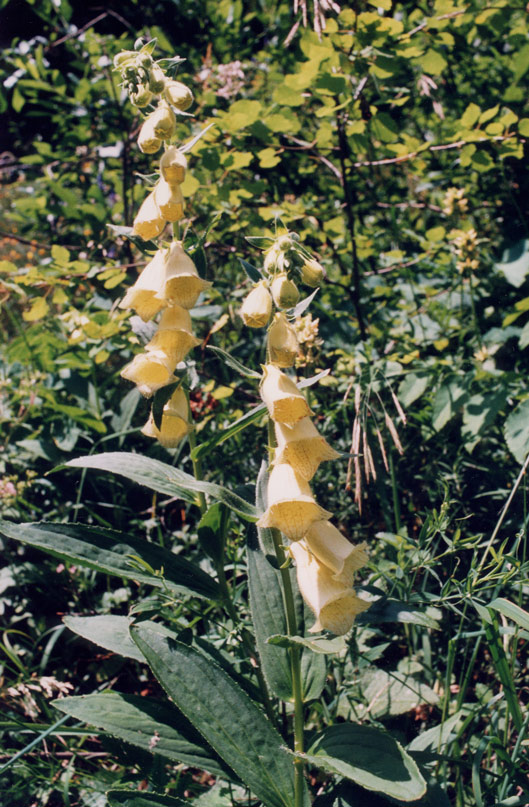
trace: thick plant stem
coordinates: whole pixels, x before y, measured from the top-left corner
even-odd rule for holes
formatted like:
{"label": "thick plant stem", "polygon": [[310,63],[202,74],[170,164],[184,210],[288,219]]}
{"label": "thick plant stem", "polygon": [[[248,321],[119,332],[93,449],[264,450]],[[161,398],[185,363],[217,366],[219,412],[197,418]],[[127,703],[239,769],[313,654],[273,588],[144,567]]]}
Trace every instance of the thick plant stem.
{"label": "thick plant stem", "polygon": [[[200,459],[193,459],[192,457],[193,473],[198,482],[202,480],[202,471]],[[202,515],[204,515],[207,509],[207,504],[205,496],[203,492],[198,492],[197,497],[197,502]],[[194,431],[190,431],[188,436],[190,449],[191,449],[191,454],[196,446],[196,439]]]}

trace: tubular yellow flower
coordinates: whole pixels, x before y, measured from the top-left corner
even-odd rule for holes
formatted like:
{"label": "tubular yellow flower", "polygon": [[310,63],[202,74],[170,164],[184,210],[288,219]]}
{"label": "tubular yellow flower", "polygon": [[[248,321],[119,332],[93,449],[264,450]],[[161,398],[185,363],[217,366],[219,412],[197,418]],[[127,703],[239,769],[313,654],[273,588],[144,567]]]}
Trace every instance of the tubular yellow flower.
{"label": "tubular yellow flower", "polygon": [[142,204],[133,222],[133,233],[140,236],[144,240],[149,240],[160,235],[165,227],[167,220],[162,216],[155,199],[154,192],[151,192],[146,198]]}
{"label": "tubular yellow flower", "polygon": [[349,542],[330,521],[321,521],[311,526],[304,538],[305,543],[314,556],[331,571],[334,580],[347,586],[352,586],[355,573],[367,563],[368,559],[365,542],[355,545]]}
{"label": "tubular yellow flower", "polygon": [[286,273],[279,273],[274,279],[271,285],[271,291],[274,302],[278,308],[290,308],[296,305],[299,300],[300,294],[298,289],[294,282],[289,279]]}
{"label": "tubular yellow flower", "polygon": [[325,272],[322,266],[318,261],[313,259],[305,261],[301,269],[301,280],[307,285],[313,288],[318,287],[325,276]]}
{"label": "tubular yellow flower", "polygon": [[244,300],[239,313],[246,325],[253,328],[258,328],[266,326],[270,318],[272,311],[272,298],[268,290],[266,282],[263,280],[256,284]]}
{"label": "tubular yellow flower", "polygon": [[293,365],[299,350],[299,346],[295,329],[288,321],[284,313],[277,313],[274,318],[268,333],[267,345],[269,358],[272,363],[284,368],[290,367]]}
{"label": "tubular yellow flower", "polygon": [[154,126],[150,116],[143,122],[138,138],[138,145],[141,151],[146,154],[151,154],[155,153],[160,149],[162,142],[160,138],[155,135]]}
{"label": "tubular yellow flower", "polygon": [[128,291],[118,306],[123,309],[134,309],[139,316],[146,322],[153,317],[166,305],[165,301],[156,297],[162,287],[165,280],[165,250],[158,250],[152,260],[147,264],[132,287]]}
{"label": "tubular yellow flower", "polygon": [[132,361],[119,373],[122,377],[131,381],[137,385],[140,393],[146,397],[150,397],[160,388],[177,380],[173,374],[174,366],[166,355],[161,351],[152,351],[136,355]]}
{"label": "tubular yellow flower", "polygon": [[146,347],[146,351],[162,351],[170,360],[174,366],[183,360],[191,348],[199,344],[201,340],[195,337],[192,332],[191,318],[189,311],[175,304],[165,309],[161,317],[158,329]]}
{"label": "tubular yellow flower", "polygon": [[181,440],[193,429],[193,425],[188,421],[189,413],[186,396],[183,390],[178,388],[164,407],[161,425],[159,430],[155,424],[152,413],[142,430],[143,435],[157,439],[164,446],[168,448],[176,447]]}
{"label": "tubular yellow flower", "polygon": [[316,618],[316,622],[309,630],[313,633],[326,629],[337,635],[343,635],[351,629],[356,615],[368,609],[369,604],[358,597],[353,589],[347,587],[333,579],[333,573],[315,557],[307,548],[304,541],[291,544],[289,549],[296,563],[297,580],[301,594],[313,612]]}
{"label": "tubular yellow flower", "polygon": [[151,102],[152,98],[152,93],[149,88],[144,85],[140,84],[135,91],[129,95],[131,103],[136,106],[140,108],[147,106]]}
{"label": "tubular yellow flower", "polygon": [[184,198],[181,189],[179,185],[170,185],[162,176],[157,183],[154,190],[154,197],[162,216],[169,222],[175,222],[180,220],[184,214]]}
{"label": "tubular yellow flower", "polygon": [[171,305],[175,304],[188,309],[194,306],[201,292],[213,284],[200,278],[194,263],[185,252],[182,247],[182,243],[178,241],[173,241],[168,251],[166,259],[166,277],[164,286],[158,296]]}
{"label": "tubular yellow flower", "polygon": [[149,76],[149,87],[152,93],[157,94],[161,93],[163,90],[166,82],[166,78],[164,73],[162,69],[157,64],[153,64],[148,74]]}
{"label": "tubular yellow flower", "polygon": [[268,409],[270,416],[275,422],[292,425],[312,413],[304,396],[297,388],[294,381],[273,364],[268,364],[263,367],[263,376],[261,381],[260,390],[261,397]]}
{"label": "tubular yellow flower", "polygon": [[184,154],[177,149],[176,146],[170,146],[163,154],[160,161],[160,171],[163,178],[171,185],[182,183],[185,178],[185,174],[187,166],[187,160]]}
{"label": "tubular yellow flower", "polygon": [[187,110],[193,102],[193,93],[187,86],[180,82],[175,80],[170,80],[166,82],[164,90],[164,96],[167,101],[179,109],[183,111]]}
{"label": "tubular yellow flower", "polygon": [[277,528],[293,541],[298,541],[302,538],[313,523],[328,518],[331,514],[318,505],[313,496],[307,482],[297,475],[291,466],[286,464],[274,466],[270,473],[267,490],[268,496],[268,508],[256,524],[260,527]]}
{"label": "tubular yellow flower", "polygon": [[176,121],[174,113],[170,107],[166,102],[161,101],[154,112],[152,112],[148,119],[152,120],[154,135],[161,140],[166,140],[172,137],[176,128]]}
{"label": "tubular yellow flower", "polygon": [[314,476],[321,462],[338,458],[340,456],[339,452],[335,451],[319,433],[309,418],[305,417],[291,427],[286,426],[281,423],[276,423],[275,428],[277,443],[277,448],[275,456],[275,464],[288,463],[300,477],[308,481]]}

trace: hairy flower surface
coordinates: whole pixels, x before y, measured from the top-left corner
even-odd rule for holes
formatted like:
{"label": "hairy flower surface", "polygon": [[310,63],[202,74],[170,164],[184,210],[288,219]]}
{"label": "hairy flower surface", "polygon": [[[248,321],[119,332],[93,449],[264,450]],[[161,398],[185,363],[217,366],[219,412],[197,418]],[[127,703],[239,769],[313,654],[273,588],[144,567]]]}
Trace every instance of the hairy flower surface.
{"label": "hairy flower surface", "polygon": [[181,440],[193,429],[193,425],[189,421],[189,410],[186,396],[184,391],[179,387],[164,406],[160,430],[155,424],[152,413],[142,430],[143,435],[157,439],[164,446],[168,448],[176,447]]}
{"label": "hairy flower surface", "polygon": [[291,466],[286,464],[274,466],[270,473],[267,490],[268,506],[266,511],[256,524],[260,527],[271,528],[277,528],[293,541],[300,540],[314,522],[328,518],[331,514],[317,504],[306,481],[297,475]]}
{"label": "hairy flower surface", "polygon": [[321,462],[328,460],[336,459],[340,456],[339,452],[335,451],[319,433],[309,418],[305,417],[297,423],[290,427],[280,423],[275,423],[275,430],[277,442],[274,464],[288,463],[300,477],[308,481],[314,476]]}
{"label": "hairy flower surface", "polygon": [[166,257],[166,276],[163,288],[158,296],[170,304],[176,304],[184,308],[190,309],[195,305],[201,292],[213,284],[200,278],[195,265],[191,259],[184,251],[181,242],[173,240]]}
{"label": "hairy flower surface", "polygon": [[127,292],[123,299],[118,306],[123,309],[134,309],[138,315],[145,321],[151,320],[165,305],[165,301],[156,296],[164,286],[166,270],[165,263],[165,250],[158,250],[152,259],[143,270],[134,284]]}
{"label": "hairy flower surface", "polygon": [[288,321],[285,314],[281,312],[275,315],[269,330],[267,342],[269,361],[283,368],[291,367],[294,363],[299,349],[295,328]]}
{"label": "hairy flower surface", "polygon": [[146,198],[142,204],[133,222],[133,233],[140,236],[144,240],[149,240],[160,235],[165,228],[166,222],[160,211],[155,199],[154,190]]}
{"label": "hairy flower surface", "polygon": [[146,351],[161,350],[175,366],[184,359],[190,349],[200,344],[201,340],[193,336],[191,318],[188,310],[177,305],[166,308],[162,314],[157,331],[146,347]]}
{"label": "hairy flower surface", "polygon": [[357,596],[354,590],[335,580],[332,571],[319,561],[308,549],[304,541],[291,544],[289,550],[296,563],[296,570],[298,585],[302,596],[315,615],[316,623],[309,629],[312,633],[327,630],[337,635],[342,635],[348,632],[353,625],[356,615],[368,609],[369,604]]}
{"label": "hairy flower surface", "polygon": [[162,176],[165,181],[172,185],[182,183],[185,179],[185,175],[187,167],[187,160],[184,154],[178,150],[176,146],[170,146],[163,154],[160,161],[160,171]]}
{"label": "hairy flower surface", "polygon": [[309,549],[321,563],[325,565],[333,574],[333,579],[349,587],[353,584],[355,573],[367,563],[368,559],[365,541],[357,545],[350,543],[330,521],[322,521],[312,525],[306,534],[304,540]]}
{"label": "hairy flower surface", "polygon": [[268,364],[263,367],[263,376],[261,381],[260,390],[261,397],[268,409],[270,416],[274,422],[292,425],[312,413],[304,396],[297,388],[293,380],[273,364]]}
{"label": "hairy flower surface", "polygon": [[170,185],[162,176],[157,183],[154,190],[154,198],[162,216],[169,222],[175,222],[180,220],[184,214],[184,199],[181,188],[178,184]]}
{"label": "hairy flower surface", "polygon": [[294,282],[289,279],[286,273],[280,273],[273,279],[271,286],[271,291],[274,302],[278,308],[290,308],[296,305],[299,300],[300,294],[298,289]]}
{"label": "hairy flower surface", "polygon": [[124,378],[131,381],[136,384],[141,394],[146,397],[150,397],[160,388],[177,380],[173,375],[174,368],[170,359],[161,351],[150,351],[150,352],[139,354],[121,371],[120,375]]}
{"label": "hairy flower surface", "polygon": [[248,327],[257,328],[266,326],[269,322],[272,311],[272,298],[268,289],[265,281],[259,281],[254,287],[247,296],[244,301],[240,310],[240,314],[244,322]]}

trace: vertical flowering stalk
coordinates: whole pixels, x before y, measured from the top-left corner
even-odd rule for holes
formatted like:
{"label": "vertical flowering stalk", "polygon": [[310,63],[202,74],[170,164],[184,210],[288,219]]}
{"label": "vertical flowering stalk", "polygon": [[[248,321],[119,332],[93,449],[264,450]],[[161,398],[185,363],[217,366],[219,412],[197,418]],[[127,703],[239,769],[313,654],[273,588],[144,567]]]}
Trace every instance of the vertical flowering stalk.
{"label": "vertical flowering stalk", "polygon": [[[136,51],[125,51],[115,56],[114,65],[120,72],[132,104],[147,112],[139,133],[138,146],[144,154],[153,154],[165,147],[159,163],[157,180],[139,208],[133,223],[132,233],[146,242],[158,238],[157,251],[119,304],[120,308],[134,311],[146,322],[158,316],[157,330],[145,347],[121,372],[122,377],[136,384],[141,394],[149,398],[161,388],[178,381],[174,373],[178,364],[184,360],[191,349],[201,342],[193,334],[190,312],[200,296],[211,284],[199,277],[195,264],[186,253],[180,240],[171,235],[168,241],[162,239],[168,223],[175,225],[184,217],[184,200],[181,187],[186,175],[187,161],[185,156],[172,141],[176,130],[176,115],[185,113],[194,100],[191,90],[182,83],[168,77],[160,64],[154,61],[151,54],[155,43],[151,42]],[[142,432],[167,447],[175,447],[184,437],[192,432],[187,397],[179,385],[164,405],[160,424],[155,422],[152,412]],[[175,58],[170,63],[178,64],[181,59]]]}

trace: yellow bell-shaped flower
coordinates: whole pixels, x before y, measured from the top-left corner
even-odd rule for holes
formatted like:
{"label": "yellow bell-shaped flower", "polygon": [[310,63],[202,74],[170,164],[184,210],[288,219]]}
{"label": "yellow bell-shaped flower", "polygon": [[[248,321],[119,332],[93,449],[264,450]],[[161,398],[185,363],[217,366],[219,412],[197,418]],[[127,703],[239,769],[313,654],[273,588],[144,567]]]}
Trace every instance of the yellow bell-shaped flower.
{"label": "yellow bell-shaped flower", "polygon": [[148,119],[151,119],[155,137],[164,140],[170,139],[174,135],[176,127],[176,120],[174,112],[165,101],[161,101],[154,112],[152,112]]}
{"label": "yellow bell-shaped flower", "polygon": [[271,419],[279,423],[292,425],[312,413],[304,396],[297,388],[293,380],[284,373],[274,364],[268,364],[263,367],[263,375],[260,386],[261,397],[268,409]]}
{"label": "yellow bell-shaped flower", "polygon": [[267,325],[272,312],[272,299],[266,283],[264,280],[256,284],[244,300],[240,311],[240,315],[245,323],[248,327],[257,328],[263,327]]}
{"label": "yellow bell-shaped flower", "polygon": [[201,340],[193,336],[191,318],[188,310],[176,305],[165,308],[162,314],[157,331],[146,347],[146,351],[162,351],[175,366],[184,359],[190,349],[200,344]]}
{"label": "yellow bell-shaped flower", "polygon": [[149,240],[160,235],[164,229],[166,224],[166,220],[162,215],[156,202],[153,190],[146,198],[142,204],[133,222],[133,233],[140,236],[144,240]]}
{"label": "yellow bell-shaped flower", "polygon": [[334,579],[332,571],[319,561],[308,549],[304,541],[291,544],[289,550],[296,563],[296,570],[298,585],[303,598],[315,615],[316,621],[310,629],[312,633],[327,630],[337,635],[342,635],[346,633],[352,628],[356,615],[368,609],[370,604],[359,598],[354,590],[338,582]]}
{"label": "yellow bell-shaped flower", "polygon": [[145,267],[134,284],[127,292],[123,299],[118,306],[123,309],[134,309],[138,315],[146,322],[157,314],[166,304],[164,300],[156,297],[165,282],[165,250],[158,250],[152,259]]}
{"label": "yellow bell-shaped flower", "polygon": [[146,397],[150,397],[159,389],[164,386],[177,380],[173,374],[174,366],[170,359],[161,351],[150,351],[135,356],[133,360],[121,371],[120,375],[136,384],[141,394]]}
{"label": "yellow bell-shaped flower", "polygon": [[184,154],[178,150],[176,146],[170,146],[163,154],[160,161],[160,171],[163,178],[171,185],[182,183],[184,181],[187,165],[187,160]]}
{"label": "yellow bell-shaped flower", "polygon": [[184,84],[175,80],[170,80],[166,82],[163,94],[167,101],[179,109],[183,111],[187,110],[193,102],[193,92]]}
{"label": "yellow bell-shaped flower", "polygon": [[322,521],[312,525],[306,534],[304,540],[307,546],[314,556],[332,572],[334,580],[347,586],[352,586],[355,573],[367,563],[368,559],[365,541],[357,545],[350,543],[330,521]]}
{"label": "yellow bell-shaped flower", "polygon": [[290,465],[282,464],[273,467],[270,473],[267,490],[268,507],[262,517],[258,520],[257,525],[264,528],[277,528],[293,541],[300,541],[313,523],[328,518],[331,514],[317,504],[306,481],[297,475]]}
{"label": "yellow bell-shaped flower", "polygon": [[287,309],[296,305],[299,300],[300,294],[298,289],[294,282],[289,279],[286,273],[280,273],[273,279],[271,286],[271,291],[274,302],[278,308],[283,308]]}
{"label": "yellow bell-shaped flower", "polygon": [[305,417],[297,423],[290,427],[280,423],[275,423],[275,430],[277,442],[274,464],[287,463],[292,466],[299,476],[308,481],[314,476],[321,462],[328,460],[336,459],[340,456],[339,452],[335,451],[319,433],[309,418]]}
{"label": "yellow bell-shaped flower", "polygon": [[288,321],[285,314],[281,312],[275,315],[269,330],[267,341],[268,354],[270,362],[282,368],[287,368],[293,365],[299,350],[299,345],[295,329]]}
{"label": "yellow bell-shaped flower", "polygon": [[143,435],[157,439],[164,446],[168,448],[174,448],[194,427],[189,421],[189,411],[186,396],[182,389],[178,388],[164,407],[160,429],[155,425],[152,413],[142,430]]}
{"label": "yellow bell-shaped flower", "polygon": [[201,292],[213,284],[200,278],[194,263],[183,249],[181,241],[173,241],[167,253],[166,262],[166,276],[164,286],[159,296],[171,305],[178,305],[189,310],[195,305]]}
{"label": "yellow bell-shaped flower", "polygon": [[305,261],[301,269],[301,280],[307,285],[313,288],[318,287],[325,276],[325,272],[323,267],[319,262],[314,259],[310,259]]}
{"label": "yellow bell-shaped flower", "polygon": [[144,122],[140,130],[138,138],[138,145],[141,151],[146,154],[151,154],[155,153],[161,148],[162,140],[155,135],[153,122],[149,117]]}
{"label": "yellow bell-shaped flower", "polygon": [[175,222],[180,220],[184,214],[184,199],[181,188],[178,184],[170,185],[162,176],[157,183],[154,190],[154,197],[162,216],[169,222]]}

